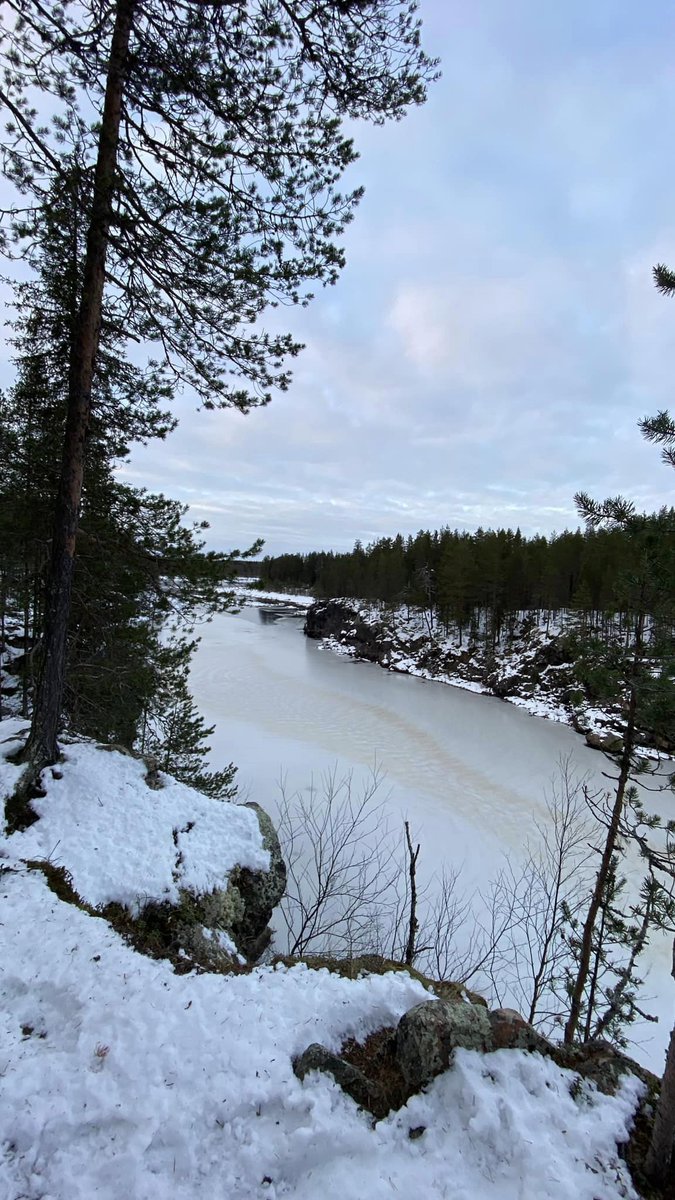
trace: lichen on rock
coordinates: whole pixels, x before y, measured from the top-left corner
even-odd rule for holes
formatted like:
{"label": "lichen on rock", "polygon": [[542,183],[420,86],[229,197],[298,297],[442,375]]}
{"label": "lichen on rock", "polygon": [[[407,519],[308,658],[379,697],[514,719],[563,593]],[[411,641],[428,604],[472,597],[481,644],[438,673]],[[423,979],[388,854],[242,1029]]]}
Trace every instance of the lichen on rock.
{"label": "lichen on rock", "polygon": [[242,954],[251,961],[257,960],[270,942],[271,934],[269,923],[274,909],[283,896],[286,887],[287,873],[277,832],[269,815],[257,803],[250,803],[246,806],[256,814],[259,823],[264,847],[270,854],[269,868],[265,871],[255,871],[248,868],[237,868],[230,874],[229,889],[236,893],[240,906],[228,927],[237,946]]}
{"label": "lichen on rock", "polygon": [[487,1011],[483,1007],[466,1002],[455,1003],[441,1000],[433,1000],[416,1005],[401,1017],[397,1031],[396,1052],[398,1062],[408,1085],[417,1090],[448,1067],[457,1048],[485,1051],[492,1049],[492,1030]]}

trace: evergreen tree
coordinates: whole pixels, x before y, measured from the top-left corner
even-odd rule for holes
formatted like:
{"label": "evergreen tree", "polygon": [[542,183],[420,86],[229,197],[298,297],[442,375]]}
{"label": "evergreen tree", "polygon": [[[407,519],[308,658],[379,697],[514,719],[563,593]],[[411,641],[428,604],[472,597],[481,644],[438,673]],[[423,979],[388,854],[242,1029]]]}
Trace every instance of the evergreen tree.
{"label": "evergreen tree", "polygon": [[236,769],[232,763],[219,771],[208,771],[205,766],[205,760],[210,748],[206,742],[216,727],[207,728],[190,694],[187,679],[190,660],[197,644],[174,630],[170,640],[161,646],[156,660],[157,684],[148,696],[139,725],[138,747],[142,754],[155,758],[159,769],[216,798],[223,800],[232,798],[236,792],[233,782]]}
{"label": "evergreen tree", "polygon": [[663,445],[662,460],[675,468],[675,422],[670,416],[668,411],[662,410],[653,418],[644,418],[639,424],[643,435],[647,440]]}
{"label": "evergreen tree", "polygon": [[[335,241],[352,215],[361,192],[343,196],[336,188],[343,171],[356,157],[352,142],[343,132],[342,119],[400,117],[409,104],[422,102],[434,66],[421,51],[414,3],[403,0],[345,0],[338,5],[317,5],[307,0],[121,0],[68,2],[47,6],[39,0],[9,0],[0,99],[11,119],[4,166],[15,186],[37,198],[39,212],[56,180],[72,177],[63,167],[70,145],[77,144],[86,185],[78,190],[75,207],[83,213],[86,247],[70,342],[67,420],[52,547],[45,629],[45,651],[26,756],[34,768],[54,759],[64,683],[66,640],[87,435],[104,294],[126,335],[156,341],[175,376],[193,385],[207,405],[231,404],[243,410],[270,399],[270,388],[289,385],[283,359],[301,348],[290,336],[262,333],[256,322],[267,303],[308,301],[307,284],[335,282],[344,257]],[[31,104],[36,93],[59,110],[46,130]],[[30,222],[17,216],[12,233],[21,240],[35,235]],[[83,94],[100,119],[90,126],[77,105]]]}
{"label": "evergreen tree", "polygon": [[[62,711],[70,728],[101,740],[136,746],[140,724],[152,706],[156,727],[153,751],[161,751],[162,704],[175,708],[177,694],[185,712],[191,705],[186,679],[191,649],[188,632],[196,614],[222,610],[230,601],[228,583],[233,555],[205,554],[198,529],[184,526],[185,508],[174,502],[121,484],[113,469],[127,455],[130,441],[163,436],[172,423],[162,406],[170,397],[168,382],[154,366],[143,372],[128,362],[120,334],[104,312],[96,371],[93,380],[93,415],[86,448],[87,470],[82,505],[79,552],[74,576],[69,634],[66,646],[68,675]],[[0,549],[3,614],[9,606],[19,616],[29,645],[38,645],[44,618],[43,594],[54,501],[58,485],[58,458],[67,410],[69,299],[78,289],[77,217],[58,189],[49,206],[50,254],[41,256],[37,279],[20,287],[14,341],[17,352],[17,384],[0,401],[0,416],[5,434],[0,445]],[[183,748],[174,727],[171,737],[172,761],[190,748],[189,767],[203,772],[207,733],[194,712],[192,723],[183,722]],[[23,661],[23,711],[28,711],[33,655]],[[181,651],[167,655],[163,627],[169,614],[177,627],[173,642]],[[222,781],[203,780],[228,794],[232,771],[228,768]],[[169,672],[172,694],[163,676]]]}
{"label": "evergreen tree", "polygon": [[[565,1042],[572,1042],[577,1037],[589,983],[593,977],[594,946],[598,938],[598,929],[610,907],[610,898],[616,873],[615,858],[631,805],[642,815],[634,780],[648,765],[636,752],[638,726],[656,715],[663,731],[675,728],[675,689],[672,676],[673,660],[672,632],[675,615],[675,526],[668,510],[652,516],[637,513],[633,504],[620,496],[598,503],[582,492],[575,497],[579,511],[591,528],[607,525],[620,528],[626,535],[631,549],[631,570],[624,573],[617,584],[620,605],[630,621],[629,634],[623,646],[613,642],[606,646],[595,644],[591,650],[595,686],[604,699],[611,695],[620,697],[624,711],[621,750],[614,756],[618,769],[613,800],[606,821],[606,834],[591,900],[583,923],[576,976],[570,987],[570,1009],[565,1028]],[[661,909],[655,908],[652,918],[657,923]],[[668,778],[662,778],[663,787],[673,782]],[[658,767],[652,767],[652,775],[658,776]]]}

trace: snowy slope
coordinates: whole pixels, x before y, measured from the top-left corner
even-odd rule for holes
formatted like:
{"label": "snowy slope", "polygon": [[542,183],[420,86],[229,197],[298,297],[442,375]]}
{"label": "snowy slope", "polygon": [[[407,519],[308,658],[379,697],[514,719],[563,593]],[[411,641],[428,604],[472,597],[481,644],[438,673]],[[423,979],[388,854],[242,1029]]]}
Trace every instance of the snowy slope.
{"label": "snowy slope", "polygon": [[297,593],[289,591],[278,591],[251,585],[253,581],[240,579],[233,582],[232,589],[238,604],[257,606],[273,603],[288,606],[293,609],[306,610],[314,601],[314,597],[305,593]]}
{"label": "snowy slope", "polygon": [[[165,885],[154,855],[162,856],[167,824],[186,811],[189,799],[167,788],[154,794],[131,767],[119,776],[120,757],[87,747],[69,747],[61,781],[48,778],[42,818],[30,831],[4,840],[0,862],[0,1200],[167,1200],[230,1200],[286,1196],[306,1200],[380,1200],[395,1196],[476,1200],[605,1200],[636,1195],[616,1151],[616,1140],[625,1138],[640,1085],[630,1078],[616,1099],[585,1089],[573,1100],[570,1089],[575,1077],[538,1056],[508,1050],[486,1055],[458,1051],[454,1067],[403,1109],[376,1125],[325,1076],[311,1075],[302,1083],[293,1075],[291,1058],[315,1040],[337,1050],[346,1037],[360,1037],[391,1023],[428,993],[403,973],[350,980],[304,967],[261,967],[238,975],[174,974],[169,964],[145,958],[129,948],[105,922],[57,899],[41,875],[20,865],[24,852],[48,852],[73,870],[88,894],[110,895],[111,882],[96,883],[108,807],[128,814],[123,836],[131,840],[137,822],[145,838],[148,893]],[[216,860],[225,865],[240,853],[256,853],[256,843],[223,820],[218,830],[203,819],[210,832],[194,850],[191,872],[207,880]],[[142,863],[133,852],[133,871],[119,886],[136,888]],[[411,1141],[409,1130],[422,1126],[426,1132]],[[0,749],[4,734],[15,731],[0,724]],[[114,866],[125,874],[121,853]],[[102,817],[98,842],[95,815]]]}
{"label": "snowy slope", "polygon": [[[48,794],[32,804],[41,819],[21,833],[0,840],[0,853],[7,859],[47,859],[68,869],[76,892],[88,903],[99,906],[115,900],[135,912],[150,901],[178,902],[181,887],[201,894],[222,886],[234,865],[265,870],[270,866],[256,815],[246,807],[218,802],[167,776],[162,776],[163,786],[155,791],[144,783],[146,768],[140,760],[86,743],[73,743],[63,746],[64,762],[59,764],[55,778],[47,771]],[[20,723],[5,721],[0,726],[13,729]]]}

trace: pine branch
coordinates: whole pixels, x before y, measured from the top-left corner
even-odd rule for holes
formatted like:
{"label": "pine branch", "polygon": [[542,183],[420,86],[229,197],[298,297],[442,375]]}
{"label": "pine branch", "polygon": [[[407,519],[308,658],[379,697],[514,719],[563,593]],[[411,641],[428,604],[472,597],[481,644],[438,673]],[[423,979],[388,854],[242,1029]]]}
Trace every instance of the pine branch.
{"label": "pine branch", "polygon": [[663,264],[657,264],[653,269],[653,276],[656,287],[663,295],[672,296],[675,292],[675,272]]}
{"label": "pine branch", "polygon": [[667,410],[660,410],[654,418],[643,418],[638,424],[645,439],[651,442],[663,445],[662,459],[665,463],[675,467],[675,422]]}

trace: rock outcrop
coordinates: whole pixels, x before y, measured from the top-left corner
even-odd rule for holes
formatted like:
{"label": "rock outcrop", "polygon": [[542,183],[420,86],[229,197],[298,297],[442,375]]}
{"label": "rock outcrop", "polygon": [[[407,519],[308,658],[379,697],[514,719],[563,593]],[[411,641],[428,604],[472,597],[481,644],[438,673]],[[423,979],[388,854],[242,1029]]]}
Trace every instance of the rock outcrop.
{"label": "rock outcrop", "polygon": [[355,657],[387,666],[391,644],[383,626],[375,622],[365,621],[356,609],[346,600],[332,599],[317,602],[308,609],[303,633],[308,637],[314,639],[332,638],[350,650]]}
{"label": "rock outcrop", "polygon": [[327,1072],[363,1108],[379,1120],[393,1109],[400,1109],[415,1094],[452,1066],[456,1050],[463,1049],[487,1053],[511,1050],[534,1052],[551,1058],[561,1067],[571,1070],[603,1091],[612,1094],[617,1090],[624,1074],[629,1071],[646,1083],[648,1096],[653,1096],[658,1085],[657,1078],[603,1040],[570,1047],[550,1043],[515,1010],[507,1009],[488,1010],[482,1005],[463,999],[436,999],[418,1004],[403,1015],[396,1028],[386,1028],[373,1033],[364,1043],[346,1042],[338,1056],[319,1044],[312,1044],[294,1063],[294,1072],[302,1079],[312,1070]]}
{"label": "rock outcrop", "polygon": [[186,889],[181,889],[179,906],[168,916],[179,951],[203,968],[219,970],[235,961],[257,962],[271,940],[270,918],[285,891],[287,874],[277,833],[270,816],[257,804],[251,803],[245,806],[254,812],[259,823],[264,847],[271,857],[268,870],[252,870],[246,867],[235,867],[230,873],[225,887],[203,894],[195,894]]}
{"label": "rock outcrop", "polygon": [[91,903],[77,892],[67,868],[38,859],[20,860],[25,868],[42,871],[50,888],[60,900],[74,905],[90,915],[103,918],[139,952],[154,958],[168,959],[181,974],[192,969],[215,972],[228,971],[257,961],[271,939],[270,919],[286,888],[286,870],[277,833],[268,814],[256,804],[250,804],[260,827],[263,845],[269,854],[269,868],[256,870],[236,865],[224,873],[223,885],[204,892],[183,884],[172,899],[152,899],[134,908],[117,900],[97,904]]}
{"label": "rock outcrop", "polygon": [[[374,603],[338,598],[314,602],[307,611],[304,631],[307,637],[325,640],[327,645],[356,659],[369,661],[389,669],[476,690],[510,701],[535,713],[569,724],[585,738],[589,747],[611,754],[621,753],[620,731],[624,717],[619,701],[606,704],[601,713],[599,700],[577,676],[575,665],[577,653],[570,631],[574,626],[548,628],[529,614],[508,621],[498,641],[494,646],[482,627],[464,631],[461,639],[415,608],[385,608]],[[639,743],[671,754],[675,749],[675,740],[645,727],[638,729]]]}
{"label": "rock outcrop", "polygon": [[621,737],[610,732],[605,734],[592,730],[588,730],[585,734],[586,743],[590,748],[613,754],[620,754],[623,749],[623,742]]}
{"label": "rock outcrop", "polygon": [[230,875],[229,890],[236,890],[241,901],[241,907],[230,928],[233,939],[239,950],[250,961],[256,961],[270,942],[271,936],[269,924],[273,911],[284,895],[287,879],[287,872],[277,832],[269,815],[257,803],[250,803],[246,806],[256,814],[260,827],[264,848],[270,853],[270,865],[268,871],[253,871],[247,868],[237,868]]}
{"label": "rock outcrop", "polygon": [[504,1048],[521,1049],[529,1051],[537,1051],[544,1054],[550,1049],[549,1044],[544,1037],[535,1030],[516,1010],[504,1008],[491,1011],[489,1015],[489,1020],[491,1032],[491,1048],[495,1050]]}
{"label": "rock outcrop", "polygon": [[456,1048],[486,1051],[492,1048],[492,1034],[490,1021],[486,1009],[469,1003],[455,1003],[439,1000],[421,1002],[403,1015],[397,1029],[396,1048],[397,1059],[404,1078],[412,1090],[418,1090],[450,1065]]}

